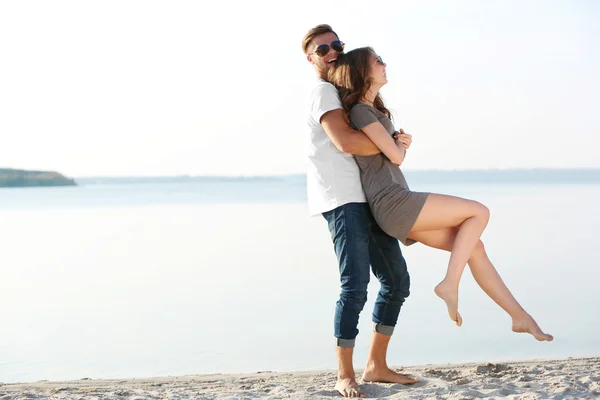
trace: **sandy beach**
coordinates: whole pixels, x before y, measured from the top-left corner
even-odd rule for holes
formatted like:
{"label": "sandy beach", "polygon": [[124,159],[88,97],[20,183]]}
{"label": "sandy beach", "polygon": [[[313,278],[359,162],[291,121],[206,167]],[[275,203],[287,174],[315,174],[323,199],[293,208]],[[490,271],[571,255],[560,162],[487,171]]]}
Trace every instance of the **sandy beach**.
{"label": "sandy beach", "polygon": [[[414,366],[394,369],[416,376],[420,382],[410,387],[396,384],[361,384],[369,398],[394,399],[591,399],[600,398],[600,358],[570,358],[561,360],[537,360],[517,362],[482,363]],[[98,380],[87,378],[75,381],[68,381],[0,384],[0,400],[32,399],[258,399],[314,399],[341,398],[332,388],[335,381],[335,371],[280,373],[265,371],[252,374],[220,374],[114,380]]]}

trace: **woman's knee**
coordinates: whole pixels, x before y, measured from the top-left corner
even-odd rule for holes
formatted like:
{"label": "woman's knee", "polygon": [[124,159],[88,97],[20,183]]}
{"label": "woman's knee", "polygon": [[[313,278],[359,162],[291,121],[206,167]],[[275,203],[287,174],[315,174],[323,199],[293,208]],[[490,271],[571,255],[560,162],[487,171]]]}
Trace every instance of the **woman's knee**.
{"label": "woman's knee", "polygon": [[490,211],[488,207],[481,203],[476,201],[473,201],[473,205],[475,214],[475,216],[487,222],[490,218]]}

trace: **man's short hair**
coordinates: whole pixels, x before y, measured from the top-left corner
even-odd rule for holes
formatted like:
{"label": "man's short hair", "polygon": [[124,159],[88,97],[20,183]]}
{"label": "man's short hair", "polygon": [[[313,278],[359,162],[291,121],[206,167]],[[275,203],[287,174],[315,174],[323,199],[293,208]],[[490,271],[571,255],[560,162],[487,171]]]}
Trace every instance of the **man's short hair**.
{"label": "man's short hair", "polygon": [[339,40],[339,37],[336,32],[334,32],[330,25],[324,24],[320,24],[309,30],[302,40],[302,49],[305,54],[308,54],[308,50],[313,39],[317,36],[327,33],[334,33]]}

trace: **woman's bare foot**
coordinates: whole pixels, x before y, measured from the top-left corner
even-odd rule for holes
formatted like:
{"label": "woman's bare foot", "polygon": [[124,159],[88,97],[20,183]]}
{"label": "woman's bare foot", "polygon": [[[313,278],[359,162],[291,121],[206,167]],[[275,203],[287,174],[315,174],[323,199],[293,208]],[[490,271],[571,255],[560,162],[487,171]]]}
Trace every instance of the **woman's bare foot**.
{"label": "woman's bare foot", "polygon": [[366,397],[366,396],[354,378],[338,378],[335,388],[343,397],[350,398],[358,398],[358,397],[362,398]]}
{"label": "woman's bare foot", "polygon": [[454,285],[447,283],[445,279],[437,285],[434,290],[435,294],[439,297],[444,300],[447,306],[449,315],[451,320],[455,322],[457,326],[462,326],[462,318],[458,311],[458,287]]}
{"label": "woman's bare foot", "polygon": [[553,341],[553,336],[549,334],[544,333],[533,318],[528,314],[526,314],[525,317],[517,319],[513,319],[512,326],[512,331],[519,333],[528,333],[532,335],[539,341]]}
{"label": "woman's bare foot", "polygon": [[392,383],[396,383],[406,385],[413,384],[417,382],[417,380],[407,375],[398,373],[392,370],[386,366],[379,368],[366,368],[361,378],[366,382]]}

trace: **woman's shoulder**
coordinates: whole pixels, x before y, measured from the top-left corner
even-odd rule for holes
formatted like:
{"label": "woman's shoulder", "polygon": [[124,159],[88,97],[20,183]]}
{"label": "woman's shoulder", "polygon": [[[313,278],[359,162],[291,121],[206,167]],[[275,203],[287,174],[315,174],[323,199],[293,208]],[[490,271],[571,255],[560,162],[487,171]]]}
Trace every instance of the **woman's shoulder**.
{"label": "woman's shoulder", "polygon": [[372,115],[379,119],[385,117],[386,115],[377,109],[373,106],[365,103],[358,103],[351,107],[349,114],[351,115]]}
{"label": "woman's shoulder", "polygon": [[370,105],[361,103],[357,103],[350,109],[349,116],[350,120],[354,126],[355,129],[359,129],[372,123],[379,121],[379,116],[376,109]]}
{"label": "woman's shoulder", "polygon": [[358,103],[353,106],[352,106],[350,110],[350,114],[354,114],[358,113],[360,114],[367,113],[371,113],[377,115],[377,110],[375,108],[368,104],[362,103]]}
{"label": "woman's shoulder", "polygon": [[372,110],[376,110],[374,107],[368,104],[359,102],[354,105],[353,105],[351,109],[361,109]]}

